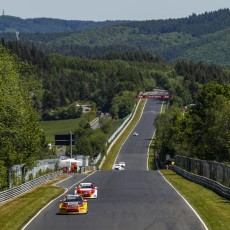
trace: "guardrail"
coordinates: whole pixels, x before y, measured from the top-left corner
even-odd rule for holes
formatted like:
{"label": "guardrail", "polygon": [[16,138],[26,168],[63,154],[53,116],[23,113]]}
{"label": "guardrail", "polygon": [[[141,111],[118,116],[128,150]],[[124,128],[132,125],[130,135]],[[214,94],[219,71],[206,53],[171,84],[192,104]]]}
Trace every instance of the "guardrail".
{"label": "guardrail", "polygon": [[0,204],[1,204],[11,199],[23,194],[23,193],[27,192],[32,189],[50,180],[54,179],[59,176],[63,174],[62,173],[60,170],[59,172],[57,172],[45,175],[35,179],[27,182],[23,184],[13,188],[6,190],[2,192],[0,192]]}
{"label": "guardrail", "polygon": [[202,185],[214,191],[220,195],[228,199],[230,199],[230,188],[227,187],[217,182],[202,176],[191,173],[174,165],[173,167],[172,165],[172,169],[179,174],[185,178],[189,180]]}

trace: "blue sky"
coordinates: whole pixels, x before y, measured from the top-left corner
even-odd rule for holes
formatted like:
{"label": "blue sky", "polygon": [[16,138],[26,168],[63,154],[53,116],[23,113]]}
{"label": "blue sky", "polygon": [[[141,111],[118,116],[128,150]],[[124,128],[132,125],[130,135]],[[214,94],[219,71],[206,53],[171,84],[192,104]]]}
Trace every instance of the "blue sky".
{"label": "blue sky", "polygon": [[142,20],[163,19],[187,17],[193,13],[200,14],[225,8],[230,8],[230,0],[63,0],[0,0],[0,7],[1,14],[5,13],[7,15],[16,16],[22,18],[37,18],[42,17],[63,19],[70,20],[91,20],[95,21],[116,20]]}

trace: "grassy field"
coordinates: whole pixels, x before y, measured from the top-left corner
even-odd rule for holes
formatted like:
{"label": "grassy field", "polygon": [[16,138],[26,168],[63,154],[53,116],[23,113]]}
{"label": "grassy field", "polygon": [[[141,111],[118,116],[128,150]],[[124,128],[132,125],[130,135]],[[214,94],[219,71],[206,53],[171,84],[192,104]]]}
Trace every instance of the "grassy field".
{"label": "grassy field", "polygon": [[[62,176],[47,183],[31,191],[4,204],[0,206],[0,230],[17,230],[22,228],[38,211],[53,199],[57,197],[63,193],[65,189],[58,187],[52,186],[52,184],[67,177],[66,176]],[[58,211],[58,206],[57,209]]]}
{"label": "grassy field", "polygon": [[95,117],[95,115],[89,114],[82,114],[82,116],[81,118],[73,119],[62,120],[50,121],[43,121],[40,123],[43,130],[47,138],[47,141],[50,143],[54,143],[54,135],[60,133],[58,134],[64,133],[68,133],[71,131],[73,132],[79,125],[80,124],[84,122],[91,122]]}
{"label": "grassy field", "polygon": [[230,201],[226,199],[221,197],[212,191],[204,187],[193,182],[191,182],[178,175],[178,174],[171,170],[161,170],[161,172],[165,177],[183,196],[192,206],[195,209],[207,226],[209,230],[230,230]]}

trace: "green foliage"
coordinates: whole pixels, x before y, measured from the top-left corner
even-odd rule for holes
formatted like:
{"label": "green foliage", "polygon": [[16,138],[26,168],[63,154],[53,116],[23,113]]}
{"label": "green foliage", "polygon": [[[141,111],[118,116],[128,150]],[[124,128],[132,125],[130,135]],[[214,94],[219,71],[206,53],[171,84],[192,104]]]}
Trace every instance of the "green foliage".
{"label": "green foliage", "polygon": [[230,137],[229,133],[230,127],[230,84],[222,85],[215,82],[210,82],[205,84],[201,87],[196,95],[195,104],[188,106],[183,112],[179,109],[173,110],[173,108],[169,109],[166,113],[162,114],[156,121],[157,133],[157,140],[158,144],[161,148],[161,153],[164,157],[167,154],[171,154],[171,156],[178,155],[185,155],[191,157],[196,157],[200,159],[210,160],[214,160],[222,162],[230,160]]}
{"label": "green foliage", "polygon": [[194,146],[192,153],[196,152],[197,157],[203,159],[207,159],[221,161],[227,161],[230,157],[229,141],[230,135],[229,137],[230,121],[229,117],[230,111],[230,99],[229,95],[230,89],[229,85],[224,86],[220,85],[215,82],[211,82],[204,85],[198,93],[197,98],[197,104],[189,110],[190,120],[189,126],[192,128],[191,141]]}
{"label": "green foliage", "polygon": [[[71,119],[80,118],[80,117],[82,114],[82,108],[81,106],[77,107],[74,103],[69,106],[65,107],[60,107],[56,109],[47,110],[43,112],[42,117],[43,121],[54,120],[60,120]],[[49,100],[50,99],[46,100],[49,101]]]}
{"label": "green foliage", "polygon": [[14,165],[25,163],[27,167],[35,164],[38,154],[42,147],[41,144],[41,130],[38,121],[38,117],[33,108],[29,91],[21,81],[19,71],[21,64],[8,54],[5,49],[0,46],[0,144],[0,161],[3,162],[5,169],[1,168],[3,171],[8,170]]}
{"label": "green foliage", "polygon": [[101,129],[92,129],[88,126],[86,124],[83,128],[79,127],[79,128],[75,130],[74,135],[75,133],[75,139],[76,153],[80,155],[87,155],[92,157],[96,157],[98,154],[104,150],[106,142],[107,139],[105,134],[103,133]]}
{"label": "green foliage", "polygon": [[135,102],[134,98],[134,94],[127,91],[123,91],[125,92],[121,92],[121,95],[115,96],[112,101],[112,106],[110,112],[110,113],[112,117],[117,119],[117,118],[121,119],[129,115],[134,107]]}
{"label": "green foliage", "polygon": [[34,178],[33,179],[33,174],[31,174],[33,173],[29,174],[29,181],[33,180]]}
{"label": "green foliage", "polygon": [[4,164],[4,161],[0,160],[0,190],[1,190],[6,187],[7,187],[7,179],[6,181],[7,175],[7,170]]}
{"label": "green foliage", "polygon": [[104,118],[99,118],[100,120],[99,121],[101,130],[106,134],[107,134],[111,131],[112,127],[112,123],[110,119],[109,118],[103,119]]}

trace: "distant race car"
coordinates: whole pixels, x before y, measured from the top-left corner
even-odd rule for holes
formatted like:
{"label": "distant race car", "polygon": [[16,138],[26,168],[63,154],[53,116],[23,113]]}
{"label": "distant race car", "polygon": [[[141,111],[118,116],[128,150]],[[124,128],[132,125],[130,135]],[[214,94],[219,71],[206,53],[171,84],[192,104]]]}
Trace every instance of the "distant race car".
{"label": "distant race car", "polygon": [[119,166],[120,165],[123,167],[125,167],[125,162],[119,162]]}
{"label": "distant race car", "polygon": [[114,164],[112,167],[112,170],[124,170],[124,167],[122,165],[118,164]]}
{"label": "distant race car", "polygon": [[138,136],[138,133],[137,132],[133,132],[133,136]]}
{"label": "distant race car", "polygon": [[82,196],[79,195],[65,194],[63,200],[60,201],[59,206],[59,214],[87,214],[88,212],[88,207],[87,200],[84,200]]}
{"label": "distant race car", "polygon": [[85,198],[97,198],[98,196],[97,186],[96,188],[94,184],[95,183],[80,183],[78,187],[76,187],[75,194],[81,195]]}

